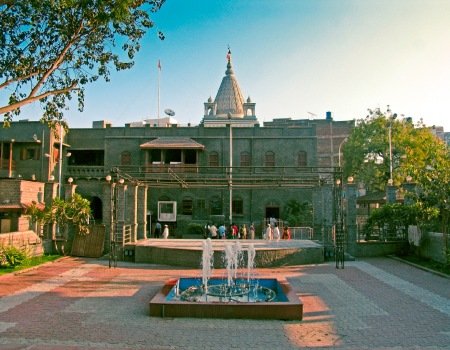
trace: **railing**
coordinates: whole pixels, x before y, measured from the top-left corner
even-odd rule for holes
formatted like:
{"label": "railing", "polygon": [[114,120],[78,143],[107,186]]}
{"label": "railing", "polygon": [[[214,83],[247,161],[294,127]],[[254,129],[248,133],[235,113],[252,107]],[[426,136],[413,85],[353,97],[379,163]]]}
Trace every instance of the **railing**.
{"label": "railing", "polygon": [[394,222],[381,227],[376,226],[370,229],[366,230],[363,229],[364,223],[359,223],[357,227],[357,238],[358,242],[403,242],[407,240],[408,234],[407,229],[399,223]]}
{"label": "railing", "polygon": [[[0,170],[9,170],[9,159],[1,159],[0,157]],[[14,160],[12,160],[11,163],[11,170],[14,171],[16,170],[17,166],[17,162]]]}
{"label": "railing", "polygon": [[305,239],[309,240],[313,239],[313,228],[309,227],[289,227],[289,229],[291,233],[291,239]]}
{"label": "railing", "polygon": [[65,172],[66,176],[81,177],[104,177],[105,175],[104,167],[102,166],[67,166]]}

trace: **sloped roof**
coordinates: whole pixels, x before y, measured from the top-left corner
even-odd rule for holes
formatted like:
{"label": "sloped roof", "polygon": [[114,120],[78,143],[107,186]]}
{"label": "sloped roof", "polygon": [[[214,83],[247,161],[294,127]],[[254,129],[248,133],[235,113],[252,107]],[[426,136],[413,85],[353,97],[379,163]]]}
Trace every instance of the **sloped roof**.
{"label": "sloped roof", "polygon": [[150,149],[154,148],[167,149],[178,149],[182,148],[187,149],[200,149],[204,150],[205,146],[189,138],[175,137],[160,137],[158,138],[140,145],[140,149]]}
{"label": "sloped roof", "polygon": [[233,71],[231,61],[227,65],[226,75],[223,79],[215,99],[216,106],[217,104],[216,114],[226,114],[230,113],[235,114],[244,114],[243,105],[245,102],[238,83]]}
{"label": "sloped roof", "polygon": [[45,206],[45,204],[41,203],[34,203],[29,202],[29,203],[9,204],[0,204],[0,212],[15,211],[22,211],[22,209],[25,213],[32,205],[33,204],[40,210],[44,210]]}
{"label": "sloped roof", "polygon": [[[386,192],[384,191],[377,191],[356,198],[358,199],[356,199],[357,204],[367,204],[376,203],[385,204],[386,202]],[[399,188],[396,192],[396,202],[401,203],[405,202],[404,201],[404,197],[400,191]]]}

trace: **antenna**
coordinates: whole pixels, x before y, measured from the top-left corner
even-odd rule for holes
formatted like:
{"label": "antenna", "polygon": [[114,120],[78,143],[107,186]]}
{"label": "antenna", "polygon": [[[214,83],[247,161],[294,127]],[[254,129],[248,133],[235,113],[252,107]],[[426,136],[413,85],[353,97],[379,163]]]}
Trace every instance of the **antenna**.
{"label": "antenna", "polygon": [[164,111],[167,115],[172,116],[176,115],[175,114],[175,111],[174,111],[170,109],[165,109],[165,111]]}
{"label": "antenna", "polygon": [[309,118],[310,120],[315,118],[312,117],[318,116],[317,115],[311,112],[306,112],[310,114]]}

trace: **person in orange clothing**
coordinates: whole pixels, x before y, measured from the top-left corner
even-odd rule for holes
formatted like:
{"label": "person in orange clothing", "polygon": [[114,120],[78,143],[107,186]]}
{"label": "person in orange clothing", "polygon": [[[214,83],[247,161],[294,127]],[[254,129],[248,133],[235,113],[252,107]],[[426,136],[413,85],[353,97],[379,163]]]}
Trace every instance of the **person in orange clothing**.
{"label": "person in orange clothing", "polygon": [[287,226],[284,229],[283,235],[282,239],[286,239],[290,240],[291,238],[290,231]]}

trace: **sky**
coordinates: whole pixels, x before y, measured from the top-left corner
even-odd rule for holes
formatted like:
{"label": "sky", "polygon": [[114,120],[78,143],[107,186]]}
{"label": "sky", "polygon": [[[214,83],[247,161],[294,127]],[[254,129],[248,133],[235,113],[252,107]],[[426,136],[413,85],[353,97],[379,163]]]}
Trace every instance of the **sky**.
{"label": "sky", "polygon": [[[159,12],[152,15],[158,29],[164,33],[165,41],[159,40],[155,30],[150,30],[143,39],[140,52],[136,54],[134,67],[130,70],[112,73],[108,83],[100,81],[87,85],[84,112],[79,113],[75,102],[63,115],[71,128],[89,128],[95,120],[107,120],[118,126],[148,118],[157,118],[158,60],[161,60],[161,118],[165,109],[173,109],[179,124],[199,124],[203,116],[203,104],[211,96],[215,98],[222,79],[225,75],[227,48],[231,46],[233,69],[245,99],[250,95],[256,106],[256,115],[261,124],[274,118],[308,119],[312,112],[319,119],[326,118],[326,111],[331,111],[335,120],[348,120],[365,118],[368,108],[380,108],[384,110],[388,104],[393,112],[413,118],[415,122],[422,118],[426,125],[444,126],[444,130],[450,130],[450,1],[446,0],[271,0],[238,1],[234,0],[167,0]],[[41,106],[36,103],[24,107],[18,119],[38,120],[42,115]]]}

